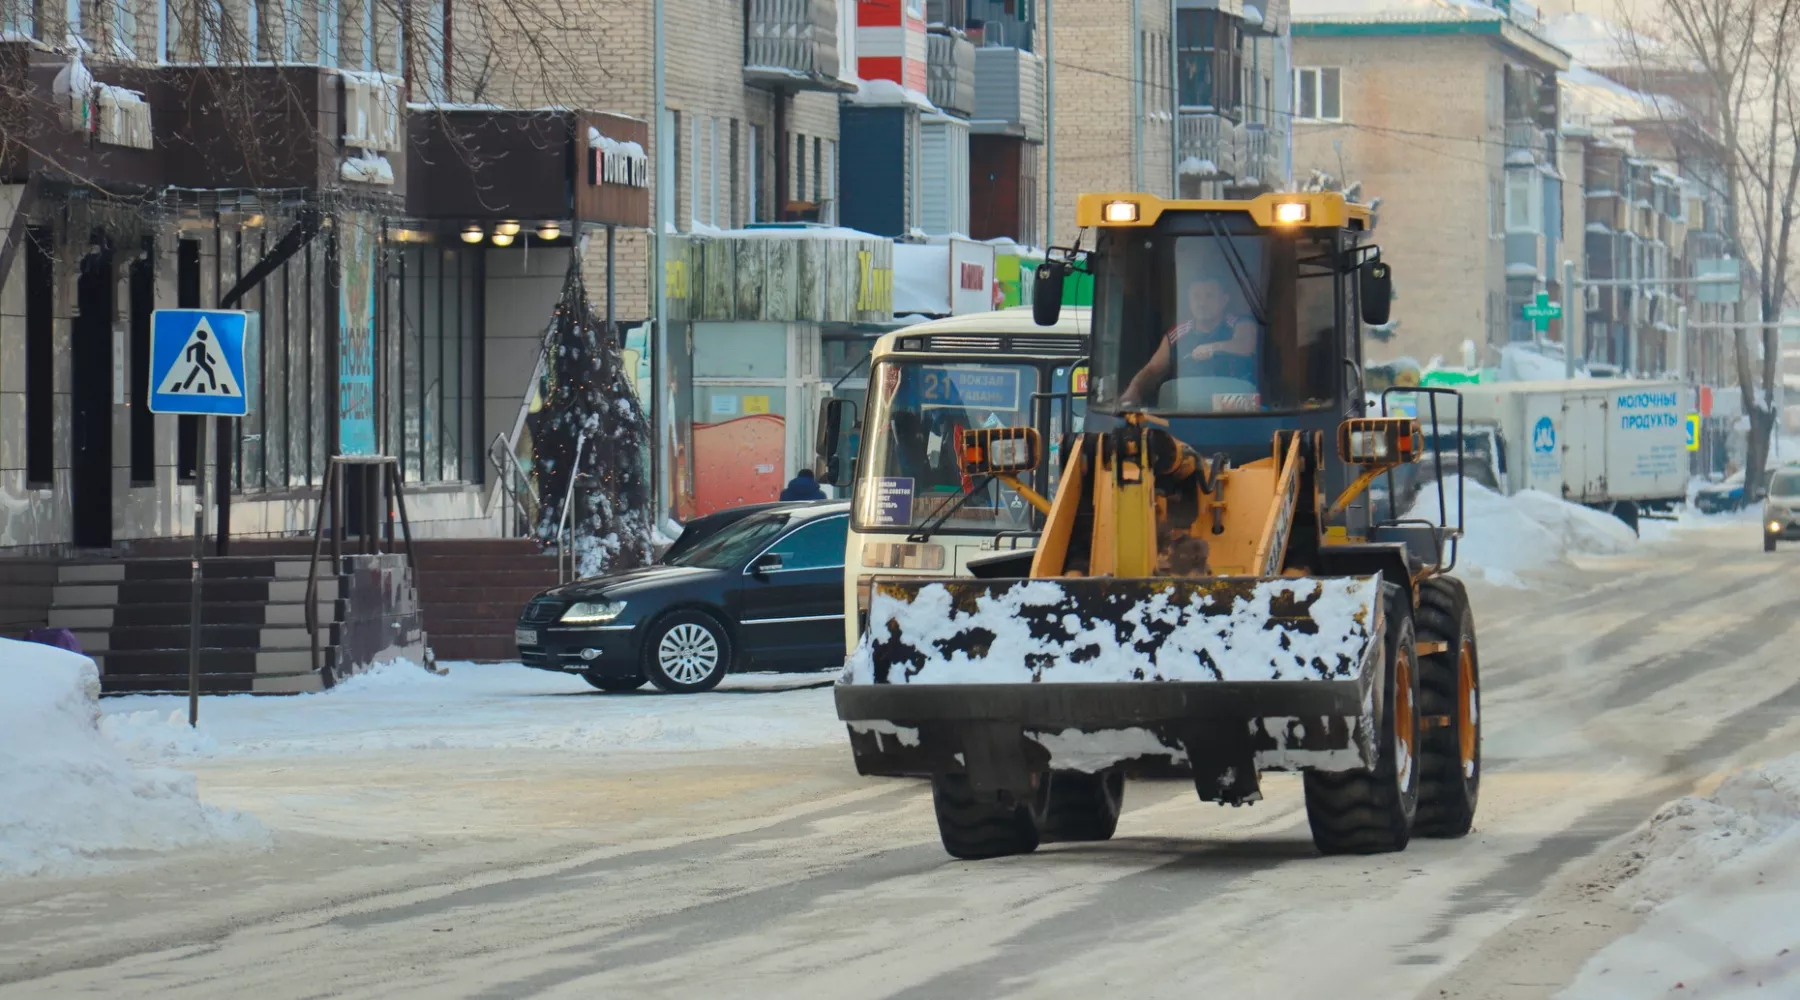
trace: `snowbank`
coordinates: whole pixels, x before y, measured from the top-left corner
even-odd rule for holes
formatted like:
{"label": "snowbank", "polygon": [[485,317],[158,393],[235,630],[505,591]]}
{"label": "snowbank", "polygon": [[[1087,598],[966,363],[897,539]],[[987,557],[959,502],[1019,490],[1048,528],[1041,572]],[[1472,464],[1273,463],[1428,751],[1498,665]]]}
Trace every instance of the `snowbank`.
{"label": "snowbank", "polygon": [[703,695],[663,696],[648,688],[635,694],[602,695],[577,676],[535,670],[516,664],[449,663],[446,675],[434,675],[409,662],[393,662],[355,676],[325,692],[278,699],[237,696],[209,698],[203,708],[198,735],[188,733],[180,697],[132,696],[106,700],[103,730],[137,759],[159,761],[185,758],[457,749],[548,749],[572,752],[635,750],[712,750],[745,747],[797,748],[841,743],[844,732],[833,711],[828,674],[741,674],[729,676],[718,691]]}
{"label": "snowbank", "polygon": [[[1498,495],[1475,482],[1463,480],[1464,535],[1457,552],[1459,569],[1477,571],[1491,582],[1505,586],[1524,587],[1518,574],[1568,562],[1568,554],[1618,554],[1630,551],[1639,543],[1636,534],[1614,517],[1532,489],[1509,496]],[[1406,516],[1436,520],[1441,516],[1436,489],[1427,486]],[[1445,478],[1445,496],[1453,524],[1457,513],[1458,477]]]}
{"label": "snowbank", "polygon": [[98,728],[98,671],[90,658],[46,646],[0,639],[0,877],[77,873],[126,852],[167,850],[226,841],[259,841],[267,835],[253,819],[201,804],[192,775],[161,768],[135,769]]}
{"label": "snowbank", "polygon": [[1614,892],[1637,911],[1653,911],[1643,925],[1592,957],[1563,997],[1573,1000],[1671,995],[1699,997],[1800,996],[1800,851],[1800,754],[1728,778],[1712,796],[1680,798],[1664,807],[1631,838],[1623,858],[1624,874]]}

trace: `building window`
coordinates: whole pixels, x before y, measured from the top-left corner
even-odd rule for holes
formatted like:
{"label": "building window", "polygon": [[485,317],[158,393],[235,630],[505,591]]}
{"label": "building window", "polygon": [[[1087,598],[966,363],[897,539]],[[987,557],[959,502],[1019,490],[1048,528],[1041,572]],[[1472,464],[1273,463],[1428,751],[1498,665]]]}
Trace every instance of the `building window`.
{"label": "building window", "polygon": [[50,487],[54,473],[54,400],[55,392],[54,331],[55,265],[51,247],[51,232],[44,228],[28,227],[24,244],[25,297],[26,481],[33,486]]}
{"label": "building window", "polygon": [[689,229],[693,229],[693,223],[700,215],[699,201],[700,187],[700,164],[704,157],[701,135],[701,118],[695,115],[690,122],[690,143],[692,154],[689,159],[688,170],[688,211]]}
{"label": "building window", "polygon": [[1234,112],[1241,104],[1241,26],[1239,20],[1215,10],[1177,10],[1177,32],[1176,45],[1179,64],[1179,101],[1182,108]]}
{"label": "building window", "polygon": [[750,222],[764,222],[762,191],[761,187],[763,147],[761,125],[749,124],[749,132],[747,182],[748,196],[747,217]]}
{"label": "building window", "polygon": [[1295,94],[1296,118],[1303,120],[1328,121],[1342,121],[1341,92],[1341,71],[1337,68],[1318,68],[1308,67],[1295,69]]}
{"label": "building window", "polygon": [[137,23],[136,0],[111,0],[111,47],[114,55],[126,59],[135,59],[137,50]]}
{"label": "building window", "polygon": [[398,455],[408,482],[481,481],[481,344],[483,293],[489,269],[505,280],[531,277],[524,253],[432,245],[401,248],[395,259],[397,293],[387,302],[388,327],[396,333],[385,338],[383,372],[388,381],[387,438],[390,452]]}
{"label": "building window", "polygon": [[823,147],[823,157],[826,164],[823,173],[827,186],[821,198],[822,207],[819,222],[829,225],[837,225],[838,160],[835,140],[825,140]]}
{"label": "building window", "polygon": [[36,38],[35,0],[0,0],[0,31],[6,34]]}
{"label": "building window", "polygon": [[1541,190],[1535,170],[1510,170],[1506,176],[1505,211],[1505,227],[1507,232],[1537,232],[1539,228],[1539,194]]}

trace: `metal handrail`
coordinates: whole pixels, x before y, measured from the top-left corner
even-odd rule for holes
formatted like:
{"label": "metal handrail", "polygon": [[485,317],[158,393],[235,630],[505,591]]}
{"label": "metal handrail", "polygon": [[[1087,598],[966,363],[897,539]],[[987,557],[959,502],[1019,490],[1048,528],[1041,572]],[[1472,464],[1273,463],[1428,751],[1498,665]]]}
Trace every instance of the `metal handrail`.
{"label": "metal handrail", "polygon": [[[581,460],[585,444],[585,430],[579,435],[573,463],[570,469],[569,479],[559,516],[559,521],[557,534],[559,583],[567,583],[574,572],[574,547],[573,528],[570,513],[574,491],[581,474]],[[565,551],[568,556],[568,576],[563,571]]]}
{"label": "metal handrail", "polygon": [[[527,500],[532,497],[529,474],[518,460],[516,452],[503,433],[496,435],[488,450],[488,458],[499,477],[486,506],[486,512],[491,514],[494,498],[503,491],[511,501],[519,516],[521,526],[535,522],[535,512]],[[522,530],[514,533],[523,534]]]}

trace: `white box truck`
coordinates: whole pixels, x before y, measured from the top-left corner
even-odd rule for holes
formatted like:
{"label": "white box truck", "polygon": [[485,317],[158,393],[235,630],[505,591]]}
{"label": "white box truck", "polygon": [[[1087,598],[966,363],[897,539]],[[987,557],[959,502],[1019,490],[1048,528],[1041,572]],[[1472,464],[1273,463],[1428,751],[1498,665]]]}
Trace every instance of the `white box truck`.
{"label": "white box truck", "polygon": [[[1502,483],[1507,494],[1531,488],[1615,514],[1635,528],[1639,511],[1671,509],[1684,499],[1691,469],[1686,444],[1686,416],[1695,409],[1694,389],[1679,382],[1625,379],[1581,379],[1570,381],[1495,383],[1461,386],[1464,424],[1492,425],[1500,442]],[[1440,420],[1452,419],[1440,401]]]}

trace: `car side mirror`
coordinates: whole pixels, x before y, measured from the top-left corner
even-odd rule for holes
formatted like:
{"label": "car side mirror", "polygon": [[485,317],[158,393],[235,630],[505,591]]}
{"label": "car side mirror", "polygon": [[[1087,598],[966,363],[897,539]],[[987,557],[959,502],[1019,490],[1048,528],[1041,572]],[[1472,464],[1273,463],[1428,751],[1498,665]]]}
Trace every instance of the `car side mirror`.
{"label": "car side mirror", "polygon": [[750,569],[754,575],[761,576],[767,573],[781,570],[783,566],[783,558],[781,554],[772,552],[767,552],[757,556]]}
{"label": "car side mirror", "polygon": [[815,467],[822,484],[840,487],[849,485],[852,477],[852,456],[846,454],[846,414],[849,426],[854,427],[858,415],[855,401],[841,398],[830,398],[821,401],[815,453]]}
{"label": "car side mirror", "polygon": [[1061,262],[1046,261],[1037,267],[1033,293],[1033,315],[1035,323],[1040,326],[1053,326],[1058,322],[1063,299],[1066,268]]}
{"label": "car side mirror", "polygon": [[1359,270],[1359,295],[1361,306],[1362,320],[1366,325],[1381,326],[1389,323],[1393,290],[1390,266],[1379,260],[1373,260],[1363,265]]}

